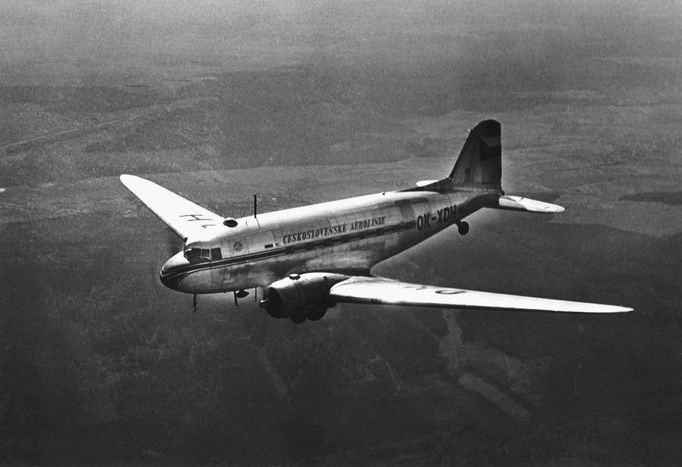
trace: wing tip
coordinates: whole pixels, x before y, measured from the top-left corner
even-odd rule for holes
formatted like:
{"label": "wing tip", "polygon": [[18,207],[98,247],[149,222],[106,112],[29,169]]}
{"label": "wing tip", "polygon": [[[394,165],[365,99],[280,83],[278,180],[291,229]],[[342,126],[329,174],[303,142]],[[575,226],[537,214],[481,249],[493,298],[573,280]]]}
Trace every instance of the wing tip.
{"label": "wing tip", "polygon": [[127,187],[137,179],[140,178],[133,175],[126,174],[122,174],[119,176],[119,180]]}
{"label": "wing tip", "polygon": [[583,305],[572,310],[561,310],[566,311],[580,313],[609,314],[622,313],[628,313],[634,311],[633,308],[614,305],[599,304],[591,303],[585,303],[580,305]]}
{"label": "wing tip", "polygon": [[135,175],[125,174],[120,174],[119,178],[122,184],[128,188],[131,191],[137,195],[136,190],[142,187],[148,187],[152,185],[157,185],[151,181],[141,177]]}

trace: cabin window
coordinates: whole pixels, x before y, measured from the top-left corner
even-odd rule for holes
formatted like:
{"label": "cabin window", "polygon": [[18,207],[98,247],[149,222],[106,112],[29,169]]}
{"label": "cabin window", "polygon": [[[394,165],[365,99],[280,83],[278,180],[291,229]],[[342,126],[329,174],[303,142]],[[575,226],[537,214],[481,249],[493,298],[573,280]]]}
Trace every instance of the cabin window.
{"label": "cabin window", "polygon": [[219,248],[214,248],[212,249],[211,250],[211,259],[215,261],[215,260],[219,260],[222,259],[221,249]]}

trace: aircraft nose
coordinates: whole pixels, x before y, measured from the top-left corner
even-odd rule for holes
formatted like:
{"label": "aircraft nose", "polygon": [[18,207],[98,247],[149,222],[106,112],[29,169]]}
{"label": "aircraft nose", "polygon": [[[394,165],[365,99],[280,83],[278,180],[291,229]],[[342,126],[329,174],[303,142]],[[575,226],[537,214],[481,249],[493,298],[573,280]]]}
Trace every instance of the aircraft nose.
{"label": "aircraft nose", "polygon": [[177,290],[181,281],[186,277],[186,272],[184,266],[188,266],[189,262],[184,256],[183,252],[180,252],[168,259],[161,269],[160,274],[160,280],[165,286],[175,290]]}

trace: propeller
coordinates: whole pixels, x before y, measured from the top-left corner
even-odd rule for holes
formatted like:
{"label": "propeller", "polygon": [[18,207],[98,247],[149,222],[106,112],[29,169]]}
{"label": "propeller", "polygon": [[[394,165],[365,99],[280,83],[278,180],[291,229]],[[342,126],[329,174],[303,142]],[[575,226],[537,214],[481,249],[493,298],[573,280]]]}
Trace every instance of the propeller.
{"label": "propeller", "polygon": [[165,229],[166,241],[166,246],[167,252],[169,257],[173,256],[179,252],[184,250],[185,245],[177,235],[170,229]]}

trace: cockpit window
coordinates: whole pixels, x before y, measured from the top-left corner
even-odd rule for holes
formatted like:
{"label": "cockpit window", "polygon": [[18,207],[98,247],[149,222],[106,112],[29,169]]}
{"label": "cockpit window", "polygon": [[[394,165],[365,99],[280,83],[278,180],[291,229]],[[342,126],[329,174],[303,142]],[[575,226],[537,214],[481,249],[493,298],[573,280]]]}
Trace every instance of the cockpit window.
{"label": "cockpit window", "polygon": [[189,248],[185,250],[184,255],[188,260],[196,260],[200,258],[201,256],[201,249],[197,248]]}
{"label": "cockpit window", "polygon": [[191,261],[207,261],[211,260],[211,250],[204,248],[199,248],[193,247],[185,250],[184,254],[187,259]]}
{"label": "cockpit window", "polygon": [[192,262],[216,261],[222,259],[222,255],[221,248],[217,247],[208,249],[210,248],[189,247],[184,250],[184,255],[186,259]]}

